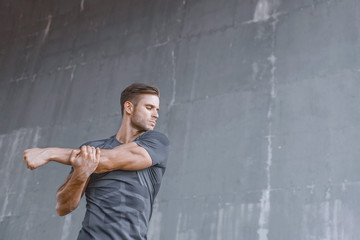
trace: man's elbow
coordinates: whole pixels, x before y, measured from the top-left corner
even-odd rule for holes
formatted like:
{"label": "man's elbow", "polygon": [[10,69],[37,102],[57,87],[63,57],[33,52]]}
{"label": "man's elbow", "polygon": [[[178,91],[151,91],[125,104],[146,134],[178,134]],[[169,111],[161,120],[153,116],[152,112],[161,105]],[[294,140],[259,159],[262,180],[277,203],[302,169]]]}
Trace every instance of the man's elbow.
{"label": "man's elbow", "polygon": [[59,207],[57,204],[56,209],[56,210],[59,216],[64,216],[68,214],[69,213],[71,212],[67,210],[62,207]]}
{"label": "man's elbow", "polygon": [[77,206],[71,206],[62,204],[58,204],[57,202],[56,206],[56,210],[59,216],[64,216],[68,214],[77,208]]}

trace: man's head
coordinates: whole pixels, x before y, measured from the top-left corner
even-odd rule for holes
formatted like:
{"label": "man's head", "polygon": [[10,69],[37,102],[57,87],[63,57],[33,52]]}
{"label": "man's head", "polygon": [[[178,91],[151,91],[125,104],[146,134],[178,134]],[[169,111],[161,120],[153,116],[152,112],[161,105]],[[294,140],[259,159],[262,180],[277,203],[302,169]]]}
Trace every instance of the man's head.
{"label": "man's head", "polygon": [[155,127],[156,121],[158,117],[159,105],[159,97],[160,93],[158,88],[152,85],[141,83],[134,83],[126,88],[121,94],[120,102],[121,106],[122,116],[128,116],[130,119],[130,124],[134,127],[140,130],[151,130]]}

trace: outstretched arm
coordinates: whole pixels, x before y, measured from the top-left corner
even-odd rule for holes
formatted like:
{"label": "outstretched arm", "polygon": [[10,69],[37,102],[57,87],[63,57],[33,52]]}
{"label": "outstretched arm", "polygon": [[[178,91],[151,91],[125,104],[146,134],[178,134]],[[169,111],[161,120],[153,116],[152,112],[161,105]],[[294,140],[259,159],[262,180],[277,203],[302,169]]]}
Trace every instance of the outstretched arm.
{"label": "outstretched arm", "polygon": [[33,170],[46,164],[51,161],[53,161],[68,165],[71,165],[70,160],[70,156],[73,151],[77,154],[81,153],[79,149],[61,148],[50,147],[48,148],[36,148],[26,149],[24,152],[24,160],[27,165],[29,169]]}
{"label": "outstretched arm", "polygon": [[69,174],[64,183],[58,190],[56,196],[56,209],[59,215],[63,216],[67,214],[76,209],[85,190],[89,180],[89,177],[93,172],[96,168],[99,162],[100,156],[100,149],[88,146],[83,146],[81,149],[81,153],[77,153],[77,151],[72,151],[69,160],[71,164],[74,168],[73,172]]}
{"label": "outstretched arm", "polygon": [[[101,150],[101,155],[99,163],[97,169],[94,171],[97,173],[121,169],[122,170],[140,170],[152,166],[152,160],[149,154],[145,149],[134,142],[129,143],[118,146],[113,149],[109,150]],[[71,153],[77,154],[81,153],[79,149],[62,148],[32,148],[24,151],[24,160],[29,168],[32,170],[42,166],[49,162],[49,161],[53,161],[68,165],[72,165],[70,158]]]}

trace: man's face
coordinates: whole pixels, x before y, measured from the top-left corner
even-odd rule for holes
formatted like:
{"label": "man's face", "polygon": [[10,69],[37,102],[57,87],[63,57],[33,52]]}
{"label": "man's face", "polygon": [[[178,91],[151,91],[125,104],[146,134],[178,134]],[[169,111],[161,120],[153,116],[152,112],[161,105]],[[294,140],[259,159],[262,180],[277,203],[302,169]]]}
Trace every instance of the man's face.
{"label": "man's face", "polygon": [[155,95],[149,94],[143,94],[139,96],[138,102],[135,107],[132,115],[131,116],[131,126],[139,130],[143,130],[147,131],[149,130],[153,130],[156,124],[156,120],[158,119],[159,115],[159,97]]}

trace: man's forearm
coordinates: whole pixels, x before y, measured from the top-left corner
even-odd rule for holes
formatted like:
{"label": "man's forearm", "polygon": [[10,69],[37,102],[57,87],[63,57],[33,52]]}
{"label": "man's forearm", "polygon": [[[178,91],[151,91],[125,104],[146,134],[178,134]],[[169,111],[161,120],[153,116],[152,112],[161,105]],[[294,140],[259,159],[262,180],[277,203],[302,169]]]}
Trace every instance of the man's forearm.
{"label": "man's forearm", "polygon": [[[24,151],[24,160],[29,168],[32,170],[42,166],[46,164],[50,161],[53,161],[68,165],[72,165],[70,163],[69,157],[73,149],[67,148],[60,148],[51,147],[47,148],[34,148],[28,149]],[[78,149],[74,149],[75,153],[79,153],[81,151]]]}
{"label": "man's forearm", "polygon": [[[53,161],[64,164],[69,165],[71,165],[69,158],[71,153],[74,149],[68,148],[61,148],[51,147],[45,149],[48,151],[49,161]],[[76,150],[78,150],[77,148]]]}
{"label": "man's forearm", "polygon": [[56,209],[59,215],[63,216],[71,212],[76,209],[79,203],[89,178],[81,172],[79,172],[75,169],[68,177],[64,185],[59,188],[56,195]]}
{"label": "man's forearm", "polygon": [[[62,187],[61,186],[57,192],[56,199],[57,200],[56,209],[59,215],[62,216],[67,214],[72,211],[77,207],[87,185],[90,176],[94,171],[98,165],[100,157],[101,152],[99,148],[95,148],[90,146],[82,146],[80,155],[76,150],[72,151],[69,157],[69,163],[74,167],[74,171],[69,174],[65,182]],[[63,154],[66,155],[66,151],[56,152],[60,155],[54,156],[57,158]]]}

